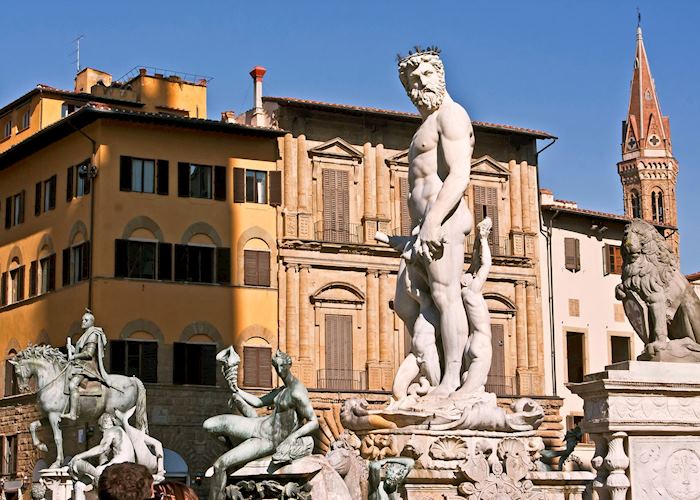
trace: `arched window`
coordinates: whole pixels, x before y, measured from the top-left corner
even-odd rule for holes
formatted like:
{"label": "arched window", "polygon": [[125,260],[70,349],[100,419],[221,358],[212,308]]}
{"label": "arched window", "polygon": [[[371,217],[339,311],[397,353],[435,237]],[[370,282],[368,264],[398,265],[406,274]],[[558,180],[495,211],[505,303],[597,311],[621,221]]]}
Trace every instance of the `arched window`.
{"label": "arched window", "polygon": [[0,284],[1,288],[0,292],[2,305],[6,305],[15,303],[24,300],[25,294],[24,278],[25,271],[25,267],[20,264],[19,258],[15,257],[11,262],[8,271],[2,274]]}
{"label": "arched window", "polygon": [[157,383],[158,353],[158,342],[149,334],[145,332],[136,332],[131,335],[129,339],[110,340],[110,371],[116,374],[120,374],[128,376],[135,376],[146,383]]}
{"label": "arched window", "polygon": [[662,224],[664,223],[664,213],[663,192],[659,189],[654,189],[651,194],[652,216],[652,220],[657,223]]}
{"label": "arched window", "polygon": [[632,217],[637,218],[641,218],[641,199],[638,190],[631,190],[631,207]]}
{"label": "arched window", "polygon": [[246,242],[244,249],[244,284],[251,286],[260,286],[269,287],[271,282],[270,277],[270,259],[271,255],[270,250],[266,242],[261,239],[255,238]]}
{"label": "arched window", "polygon": [[9,396],[19,394],[19,391],[16,374],[14,369],[14,365],[9,361],[16,355],[16,350],[12,349],[8,352],[7,358],[5,362],[5,390],[4,395]]}

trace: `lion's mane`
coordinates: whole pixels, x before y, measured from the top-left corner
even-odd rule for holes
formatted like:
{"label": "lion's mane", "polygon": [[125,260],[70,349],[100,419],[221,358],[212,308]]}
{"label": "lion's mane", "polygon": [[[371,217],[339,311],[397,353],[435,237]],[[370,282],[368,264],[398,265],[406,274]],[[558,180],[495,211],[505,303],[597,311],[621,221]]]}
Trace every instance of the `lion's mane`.
{"label": "lion's mane", "polygon": [[[677,270],[677,260],[667,245],[665,240],[653,226],[647,222],[640,219],[633,219],[625,228],[622,250],[623,263],[622,282],[625,289],[637,292],[644,301],[648,303],[652,301],[651,296],[656,293],[663,293]],[[629,248],[628,242],[633,235],[637,236],[641,249],[634,252]]]}

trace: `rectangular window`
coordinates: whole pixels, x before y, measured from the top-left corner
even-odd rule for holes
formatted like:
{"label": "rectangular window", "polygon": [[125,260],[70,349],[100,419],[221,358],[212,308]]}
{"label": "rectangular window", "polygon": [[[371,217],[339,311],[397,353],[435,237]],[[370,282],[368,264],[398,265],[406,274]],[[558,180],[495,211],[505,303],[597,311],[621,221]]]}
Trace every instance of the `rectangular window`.
{"label": "rectangular window", "polygon": [[410,213],[408,207],[409,188],[408,177],[400,177],[400,235],[406,236],[410,236],[411,232],[411,226],[412,222],[410,217]]}
{"label": "rectangular window", "polygon": [[564,238],[565,256],[565,269],[575,272],[579,271],[581,269],[580,260],[580,243],[579,239],[575,238]]}
{"label": "rectangular window", "polygon": [[323,211],[322,229],[316,237],[324,241],[337,242],[357,242],[356,234],[351,234],[350,227],[350,205],[348,171],[331,169],[322,169]]}
{"label": "rectangular window", "polygon": [[244,370],[243,385],[247,387],[261,387],[268,388],[272,387],[272,368],[271,364],[272,350],[268,347],[264,347],[244,346],[243,353],[243,366]]}
{"label": "rectangular window", "polygon": [[13,226],[18,225],[24,222],[25,198],[25,191],[23,190],[22,192],[6,198],[5,211],[5,228],[8,229]]}
{"label": "rectangular window", "polygon": [[46,293],[55,289],[55,254],[50,256],[46,257],[39,260],[39,272],[38,281],[40,294]]}
{"label": "rectangular window", "polygon": [[61,117],[64,118],[76,111],[80,107],[76,105],[68,103],[63,103],[61,109]]}
{"label": "rectangular window", "polygon": [[30,122],[30,109],[26,109],[22,115],[21,128],[21,130],[25,130],[25,129],[29,128]]}
{"label": "rectangular window", "polygon": [[212,166],[190,165],[189,169],[190,191],[190,197],[197,198],[212,199]]}
{"label": "rectangular window", "polygon": [[174,356],[173,359],[173,384],[216,385],[216,345],[212,344],[200,344],[194,343],[174,342],[173,347]]}
{"label": "rectangular window", "polygon": [[611,344],[611,362],[614,363],[626,361],[630,360],[630,338],[622,336],[611,336],[610,340]]}
{"label": "rectangular window", "polygon": [[568,382],[575,383],[582,382],[585,371],[584,354],[584,334],[580,332],[566,332],[566,339],[567,367]]}
{"label": "rectangular window", "polygon": [[180,281],[204,283],[214,283],[215,271],[215,247],[209,247],[190,245],[175,245],[175,280]]}
{"label": "rectangular window", "polygon": [[21,266],[9,271],[9,303],[12,304],[24,300],[24,266]]}
{"label": "rectangular window", "polygon": [[63,273],[62,282],[64,286],[88,279],[90,275],[90,243],[89,241],[63,250]]}
{"label": "rectangular window", "polygon": [[267,203],[267,172],[263,171],[246,170],[246,202],[265,204]]}
{"label": "rectangular window", "polygon": [[80,197],[90,193],[91,187],[91,181],[89,175],[91,161],[87,159],[80,164],[75,166],[68,167],[67,174],[67,201],[71,201],[74,197]]}
{"label": "rectangular window", "polygon": [[115,244],[115,277],[126,278],[171,280],[172,244],[143,241],[116,239]]}
{"label": "rectangular window", "polygon": [[492,221],[492,229],[488,238],[489,245],[492,253],[497,255],[504,252],[500,252],[499,231],[498,192],[497,188],[484,186],[474,185],[474,208],[475,226],[488,216]]}
{"label": "rectangular window", "polygon": [[126,277],[135,278],[152,279],[156,279],[156,242],[151,242],[129,241],[127,249],[127,273]]}
{"label": "rectangular window", "polygon": [[131,191],[147,193],[155,193],[155,162],[152,160],[143,160],[134,158],[131,160],[132,176],[132,180]]}
{"label": "rectangular window", "polygon": [[134,376],[147,383],[157,383],[158,345],[157,341],[139,340],[114,340],[110,342],[111,361],[110,372],[128,376]]}
{"label": "rectangular window", "polygon": [[17,474],[17,435],[11,435],[7,436],[4,436],[2,463],[2,475],[13,477]]}
{"label": "rectangular window", "polygon": [[14,366],[9,360],[5,360],[5,387],[4,396],[10,396],[19,394],[19,392],[16,373],[15,374]]}
{"label": "rectangular window", "polygon": [[44,212],[46,212],[55,209],[56,196],[56,192],[57,176],[55,175],[50,178],[44,182]]}
{"label": "rectangular window", "polygon": [[622,269],[623,265],[621,251],[621,247],[617,245],[610,245],[606,244],[603,249],[604,253],[604,270],[605,274],[622,274]]}
{"label": "rectangular window", "polygon": [[9,120],[4,124],[3,131],[3,139],[9,138],[11,136],[12,128],[12,122],[13,121]]}
{"label": "rectangular window", "polygon": [[17,225],[21,223],[23,212],[23,201],[21,193],[13,196],[13,225]]}
{"label": "rectangular window", "polygon": [[261,286],[270,287],[270,252],[258,250],[244,250],[244,284],[252,286]]}

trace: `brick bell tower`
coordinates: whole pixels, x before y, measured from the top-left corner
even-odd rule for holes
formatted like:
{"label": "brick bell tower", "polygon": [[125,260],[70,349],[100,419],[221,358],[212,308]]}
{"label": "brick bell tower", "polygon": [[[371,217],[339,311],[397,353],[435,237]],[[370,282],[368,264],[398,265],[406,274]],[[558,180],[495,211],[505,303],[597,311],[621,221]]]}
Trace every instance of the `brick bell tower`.
{"label": "brick bell tower", "polygon": [[[678,171],[678,164],[672,153],[672,148],[669,118],[662,115],[643,40],[641,27],[637,26],[636,50],[627,119],[622,122],[622,160],[617,165],[623,188],[625,214],[631,217],[639,217],[656,224],[677,228],[676,183]],[[666,230],[666,237],[673,240],[672,247],[678,252],[678,235],[672,230]]]}

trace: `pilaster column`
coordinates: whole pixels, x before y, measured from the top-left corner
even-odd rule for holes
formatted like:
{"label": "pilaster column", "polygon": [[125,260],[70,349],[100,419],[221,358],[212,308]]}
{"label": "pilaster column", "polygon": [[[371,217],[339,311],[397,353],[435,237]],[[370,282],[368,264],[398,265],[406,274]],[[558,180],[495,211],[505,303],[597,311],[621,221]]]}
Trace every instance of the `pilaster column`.
{"label": "pilaster column", "polygon": [[377,210],[376,207],[377,194],[376,189],[376,157],[372,153],[371,145],[369,142],[364,144],[364,186],[364,215],[365,219],[372,219],[376,217]]}
{"label": "pilaster column", "polygon": [[536,284],[531,282],[526,284],[527,332],[527,352],[529,368],[534,369],[537,367],[539,344],[537,336],[537,315],[536,288]]}
{"label": "pilaster column", "polygon": [[367,353],[367,363],[376,363],[379,359],[379,322],[378,299],[378,272],[375,270],[368,270],[366,273],[366,331]]}
{"label": "pilaster column", "polygon": [[389,169],[384,166],[384,148],[382,144],[377,144],[375,147],[375,154],[376,188],[377,214],[378,218],[385,219],[389,219],[391,215],[390,206],[390,190]]}
{"label": "pilaster column", "polygon": [[299,336],[298,332],[299,318],[298,311],[299,299],[298,295],[299,283],[299,278],[296,264],[288,264],[286,272],[286,325],[287,329],[286,336],[286,352],[296,361],[299,356]]}
{"label": "pilaster column", "polygon": [[539,194],[537,191],[536,167],[533,165],[525,165],[528,172],[529,186],[528,204],[530,212],[531,232],[537,232],[539,225],[539,213],[538,198]]}
{"label": "pilaster column", "polygon": [[516,324],[516,336],[517,366],[518,370],[527,369],[528,365],[527,336],[527,312],[526,293],[525,289],[526,281],[518,281],[515,285]]}
{"label": "pilaster column", "polygon": [[392,312],[389,307],[390,293],[389,286],[388,273],[380,270],[379,275],[379,361],[389,363],[392,357],[391,330],[391,326]]}
{"label": "pilaster column", "polygon": [[297,176],[298,208],[300,212],[311,212],[311,201],[312,191],[311,172],[305,138],[306,137],[302,134],[297,137]]}
{"label": "pilaster column", "polygon": [[291,134],[286,134],[283,141],[284,145],[284,205],[287,210],[294,212],[297,210],[297,178],[295,170],[295,160],[293,148],[293,138]]}
{"label": "pilaster column", "polygon": [[309,295],[310,277],[310,265],[301,265],[299,269],[299,339],[300,347],[299,358],[310,361],[313,357],[314,347],[314,326],[311,320]]}
{"label": "pilaster column", "polygon": [[510,174],[509,181],[510,209],[511,213],[511,231],[522,231],[522,211],[521,194],[520,171],[520,165],[513,160],[512,159],[509,163]]}
{"label": "pilaster column", "polygon": [[286,279],[286,271],[284,265],[280,263],[278,266],[277,276],[278,288],[278,343],[277,348],[286,351],[287,347],[286,340],[287,331],[286,326],[286,290],[287,286]]}
{"label": "pilaster column", "polygon": [[531,217],[531,213],[529,203],[529,193],[530,187],[527,162],[523,161],[520,165],[521,202],[522,225],[525,232],[532,232]]}

